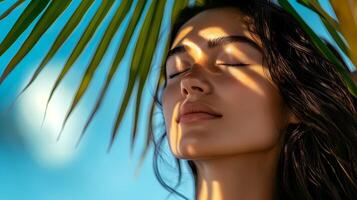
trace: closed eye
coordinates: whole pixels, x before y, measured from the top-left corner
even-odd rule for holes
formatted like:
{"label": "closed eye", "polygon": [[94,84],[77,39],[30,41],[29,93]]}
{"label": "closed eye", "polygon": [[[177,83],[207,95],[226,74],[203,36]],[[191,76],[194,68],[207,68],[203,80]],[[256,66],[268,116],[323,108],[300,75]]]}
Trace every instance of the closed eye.
{"label": "closed eye", "polygon": [[[241,63],[230,64],[228,63],[221,63],[216,65],[232,66],[246,66],[249,64]],[[175,73],[176,74],[169,75],[169,79],[171,79],[180,74],[185,72],[191,68],[189,68],[185,70],[184,71]]]}
{"label": "closed eye", "polygon": [[185,70],[184,71],[175,73],[176,74],[169,75],[169,79],[173,78],[178,75],[189,70],[191,68],[189,68]]}
{"label": "closed eye", "polygon": [[233,64],[223,63],[219,63],[221,64],[216,64],[219,65],[232,66],[247,66],[248,64],[241,63]]}

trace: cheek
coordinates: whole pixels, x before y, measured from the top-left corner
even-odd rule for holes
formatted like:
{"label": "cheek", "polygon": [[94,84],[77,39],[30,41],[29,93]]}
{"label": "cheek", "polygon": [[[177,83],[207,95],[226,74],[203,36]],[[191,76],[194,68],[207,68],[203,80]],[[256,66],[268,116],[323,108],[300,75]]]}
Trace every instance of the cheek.
{"label": "cheek", "polygon": [[267,150],[275,146],[280,140],[280,130],[283,125],[285,116],[282,107],[282,102],[278,92],[272,84],[265,78],[261,78],[262,75],[255,77],[253,75],[248,79],[240,79],[240,82],[232,83],[227,82],[226,88],[226,92],[220,95],[224,97],[223,101],[226,106],[225,120],[219,128],[225,130],[217,140],[221,144],[217,144],[217,148],[221,147],[225,147],[227,152],[247,152]]}
{"label": "cheek", "polygon": [[162,102],[164,118],[166,131],[169,142],[170,148],[172,152],[174,155],[178,155],[178,151],[177,144],[179,136],[179,132],[178,128],[176,121],[176,116],[177,118],[179,108],[178,99],[179,98],[177,92],[174,92],[175,90],[172,85],[168,85],[163,92]]}
{"label": "cheek", "polygon": [[162,105],[164,117],[166,129],[169,130],[170,126],[170,123],[167,123],[171,121],[172,115],[172,109],[173,111],[172,104],[172,95],[171,97],[170,92],[166,87],[163,92],[162,101]]}

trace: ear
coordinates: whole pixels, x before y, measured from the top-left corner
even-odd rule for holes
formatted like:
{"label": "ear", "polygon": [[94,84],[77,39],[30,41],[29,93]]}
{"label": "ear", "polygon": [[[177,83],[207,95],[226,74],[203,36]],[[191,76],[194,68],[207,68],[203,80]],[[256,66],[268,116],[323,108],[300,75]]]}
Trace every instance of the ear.
{"label": "ear", "polygon": [[296,115],[289,110],[288,115],[288,123],[297,124],[301,122],[300,119],[297,118]]}

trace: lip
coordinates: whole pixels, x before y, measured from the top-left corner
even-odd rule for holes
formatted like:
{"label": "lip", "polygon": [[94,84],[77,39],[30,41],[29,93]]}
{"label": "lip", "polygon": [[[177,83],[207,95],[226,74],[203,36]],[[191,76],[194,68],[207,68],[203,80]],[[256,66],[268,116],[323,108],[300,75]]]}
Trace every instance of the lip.
{"label": "lip", "polygon": [[205,120],[211,120],[219,117],[217,116],[202,112],[196,112],[198,113],[194,113],[186,114],[181,116],[180,119],[179,123],[190,123]]}
{"label": "lip", "polygon": [[197,102],[184,102],[180,108],[180,111],[178,116],[176,120],[177,123],[183,123],[194,122],[204,120],[209,120],[219,118],[223,115],[219,113],[211,108],[207,105],[203,103]]}

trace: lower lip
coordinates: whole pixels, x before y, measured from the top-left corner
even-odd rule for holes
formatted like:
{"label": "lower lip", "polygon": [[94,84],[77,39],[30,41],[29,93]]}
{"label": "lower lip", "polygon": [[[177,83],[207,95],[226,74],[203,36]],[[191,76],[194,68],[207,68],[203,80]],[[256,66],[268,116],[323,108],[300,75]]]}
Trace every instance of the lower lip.
{"label": "lower lip", "polygon": [[190,113],[192,114],[188,114],[181,116],[179,123],[187,123],[200,121],[204,120],[208,120],[212,119],[221,118],[218,116],[216,116],[205,113]]}

